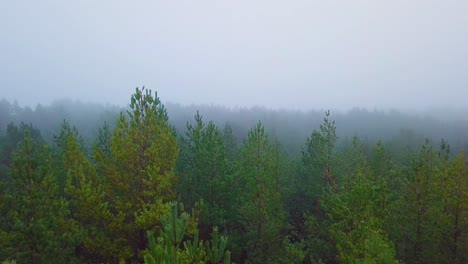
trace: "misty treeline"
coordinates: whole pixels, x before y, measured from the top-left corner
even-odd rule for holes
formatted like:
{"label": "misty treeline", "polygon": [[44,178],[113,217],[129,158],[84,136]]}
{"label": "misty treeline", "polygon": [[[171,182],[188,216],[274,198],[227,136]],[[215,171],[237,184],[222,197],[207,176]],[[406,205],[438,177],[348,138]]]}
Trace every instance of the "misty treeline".
{"label": "misty treeline", "polygon": [[[404,113],[396,110],[380,111],[355,108],[346,112],[332,111],[333,118],[339,125],[336,132],[339,139],[336,144],[338,148],[351,143],[354,136],[358,136],[368,144],[374,144],[380,140],[394,153],[406,148],[417,149],[427,137],[436,143],[443,139],[452,144],[453,154],[463,150],[468,152],[468,114],[463,111],[447,110],[435,110],[425,115],[414,113]],[[275,110],[260,107],[246,108],[230,108],[214,105],[196,105],[184,106],[172,103],[166,103],[170,122],[181,134],[186,128],[186,122],[193,120],[194,115],[198,110],[205,120],[213,121],[218,127],[223,128],[227,123],[231,128],[238,144],[242,143],[249,130],[260,120],[269,136],[278,139],[289,154],[298,155],[306,139],[312,130],[317,129],[322,122],[325,110],[309,111]],[[55,135],[60,133],[62,122],[66,120],[76,128],[85,142],[85,147],[90,147],[97,136],[98,131],[104,122],[113,127],[121,111],[128,110],[114,105],[103,105],[70,100],[69,99],[57,100],[49,105],[42,105],[21,107],[15,102],[11,103],[4,99],[0,103],[0,133],[4,133],[8,124],[12,122],[18,124],[22,122],[32,125],[40,130],[43,138],[47,141],[52,142]]]}
{"label": "misty treeline", "polygon": [[0,261],[26,263],[467,263],[468,256],[468,161],[461,150],[466,149],[466,124],[448,124],[440,121],[410,117],[396,112],[388,113],[359,110],[336,116],[329,111],[309,113],[252,109],[232,111],[218,106],[199,110],[175,105],[165,108],[156,95],[145,89],[136,89],[126,110],[110,107],[74,103],[39,106],[34,110],[1,101],[0,182]]}

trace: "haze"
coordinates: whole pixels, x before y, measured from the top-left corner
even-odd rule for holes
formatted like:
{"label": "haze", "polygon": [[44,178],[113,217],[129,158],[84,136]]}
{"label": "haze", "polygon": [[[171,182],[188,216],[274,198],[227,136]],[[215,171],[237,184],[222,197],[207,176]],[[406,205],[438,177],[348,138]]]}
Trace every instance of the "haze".
{"label": "haze", "polygon": [[303,110],[327,108],[348,109],[355,107],[375,108],[424,109],[432,107],[465,107],[468,94],[468,1],[430,1],[426,0],[400,1],[247,1],[241,0],[229,1],[26,1],[2,1],[0,5],[0,97],[17,101],[22,105],[46,104],[64,97],[85,101],[126,105],[135,87],[143,85],[158,92],[162,100],[186,104],[213,104],[231,106],[260,106]]}

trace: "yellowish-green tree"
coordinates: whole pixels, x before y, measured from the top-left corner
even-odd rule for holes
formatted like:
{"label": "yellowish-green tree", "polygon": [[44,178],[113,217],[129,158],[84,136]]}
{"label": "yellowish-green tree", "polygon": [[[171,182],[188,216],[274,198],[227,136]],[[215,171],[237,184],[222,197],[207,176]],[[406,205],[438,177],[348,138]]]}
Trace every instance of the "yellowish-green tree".
{"label": "yellowish-green tree", "polygon": [[68,175],[66,194],[70,198],[74,217],[81,228],[81,243],[78,249],[84,259],[101,262],[111,262],[126,261],[137,262],[142,261],[144,251],[147,247],[147,231],[160,231],[160,219],[168,210],[168,202],[175,198],[173,187],[175,176],[173,171],[178,152],[174,130],[169,126],[167,112],[157,96],[152,94],[151,90],[137,88],[131,99],[129,112],[121,114],[111,134],[108,125],[102,129],[93,153],[93,164],[89,161],[83,153],[76,136],[72,133],[65,137],[66,146],[63,157],[63,163]]}
{"label": "yellowish-green tree", "polygon": [[348,152],[349,171],[345,174],[344,184],[338,188],[333,192],[326,194],[323,200],[323,206],[330,222],[329,231],[335,243],[340,263],[385,263],[392,264],[397,263],[394,245],[389,239],[384,229],[385,219],[388,214],[387,205],[387,197],[385,189],[384,179],[375,177],[372,174],[367,157],[364,153],[364,145],[358,138],[354,138],[353,143],[353,148]]}
{"label": "yellowish-green tree", "polygon": [[440,252],[440,243],[444,233],[443,226],[444,219],[443,210],[443,199],[441,191],[443,187],[437,183],[442,179],[444,175],[441,156],[434,150],[432,145],[428,139],[421,147],[419,153],[414,157],[407,169],[403,192],[400,199],[395,215],[399,217],[396,223],[400,234],[399,245],[401,258],[404,262],[419,263],[427,263],[434,262],[441,263],[445,257]]}
{"label": "yellowish-green tree", "polygon": [[444,228],[443,237],[438,248],[442,250],[442,254],[447,257],[441,261],[448,263],[466,263],[468,260],[468,173],[467,162],[463,154],[460,154],[451,161],[444,176],[439,178],[436,184],[441,187],[443,202],[443,223]]}
{"label": "yellowish-green tree", "polygon": [[61,133],[63,135],[64,149],[62,159],[63,167],[67,174],[68,180],[65,189],[65,195],[70,201],[70,212],[79,230],[79,242],[77,254],[83,261],[90,260],[94,262],[115,262],[120,251],[120,247],[125,246],[124,242],[111,233],[113,221],[113,216],[109,209],[109,204],[106,200],[105,194],[103,190],[103,178],[98,176],[95,169],[83,152],[76,133],[67,133],[66,130]]}
{"label": "yellowish-green tree", "polygon": [[96,149],[95,156],[97,170],[102,173],[104,198],[112,215],[112,222],[110,226],[110,231],[121,240],[122,246],[119,251],[119,259],[136,261],[142,259],[142,251],[147,248],[147,230],[159,229],[160,217],[166,213],[168,209],[167,202],[174,199],[173,183],[175,178],[173,171],[178,153],[175,133],[168,123],[167,111],[157,96],[152,94],[151,90],[137,89],[131,98],[130,109],[125,116],[122,112],[115,126],[110,142],[110,152],[107,156],[101,149]]}

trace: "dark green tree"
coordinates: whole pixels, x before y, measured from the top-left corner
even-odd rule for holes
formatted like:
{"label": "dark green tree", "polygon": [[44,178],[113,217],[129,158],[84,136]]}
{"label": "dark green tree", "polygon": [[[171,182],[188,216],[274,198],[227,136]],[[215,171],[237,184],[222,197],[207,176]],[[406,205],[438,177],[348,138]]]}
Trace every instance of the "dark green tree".
{"label": "dark green tree", "polygon": [[330,241],[329,234],[323,230],[327,230],[326,216],[321,205],[321,200],[325,194],[335,189],[337,184],[337,177],[336,173],[337,161],[337,156],[335,146],[337,139],[335,122],[330,119],[330,111],[327,111],[321,125],[318,130],[314,130],[307,139],[304,147],[302,148],[293,190],[289,196],[287,204],[290,220],[294,228],[293,234],[298,241],[304,240],[307,246],[308,255],[307,259],[311,258],[315,261],[321,259],[324,261],[334,261],[333,243]]}
{"label": "dark green tree", "polygon": [[247,256],[249,260],[254,263],[273,263],[281,256],[282,250],[282,232],[285,227],[285,213],[282,206],[280,193],[276,192],[276,188],[277,184],[275,175],[276,163],[274,156],[273,146],[265,132],[260,121],[254,128],[250,130],[239,155],[239,176],[242,183],[241,191],[242,195],[239,209],[239,213],[242,219],[242,225],[245,231],[244,241],[246,241],[247,247]]}
{"label": "dark green tree", "polygon": [[212,121],[207,124],[202,121],[202,117],[197,111],[194,124],[187,123],[187,130],[184,137],[180,138],[181,146],[181,153],[178,162],[178,175],[180,175],[180,180],[179,189],[184,202],[188,204],[188,208],[193,208],[200,200],[203,208],[200,221],[201,237],[206,239],[214,226],[219,226],[224,230],[229,220],[227,213],[232,210],[233,200],[234,194],[232,174],[228,174],[228,161],[226,157],[226,150],[224,142],[223,134]]}
{"label": "dark green tree", "polygon": [[55,176],[51,167],[51,151],[41,142],[33,140],[28,129],[24,133],[24,139],[19,143],[18,148],[13,154],[11,172],[12,185],[10,191],[6,194],[11,202],[11,206],[7,212],[7,229],[1,233],[1,239],[4,243],[1,256],[14,259],[21,263],[65,263],[73,260],[71,253],[76,239],[73,228],[68,221],[68,203],[58,195],[58,188]]}
{"label": "dark green tree", "polygon": [[30,123],[28,124],[22,122],[18,125],[12,122],[6,126],[6,130],[4,135],[0,136],[0,180],[6,183],[9,181],[8,178],[9,170],[12,163],[12,154],[17,148],[20,141],[24,139],[24,134],[26,130],[28,130],[31,138],[36,141],[43,142],[43,140],[40,131]]}
{"label": "dark green tree", "polygon": [[203,165],[201,161],[202,157],[202,144],[203,132],[205,128],[205,125],[198,111],[194,118],[194,124],[187,122],[185,137],[180,137],[180,153],[177,164],[177,172],[180,178],[179,185],[179,190],[182,195],[183,201],[187,206],[189,208],[193,208],[200,198],[201,191],[201,185],[205,183],[202,169]]}
{"label": "dark green tree", "polygon": [[233,133],[232,127],[227,123],[226,123],[223,129],[223,136],[225,149],[226,157],[230,163],[232,163],[236,160],[238,152],[237,140]]}
{"label": "dark green tree", "polygon": [[443,220],[442,214],[443,200],[439,193],[442,186],[437,186],[438,179],[443,176],[440,157],[433,148],[429,140],[426,140],[425,144],[423,144],[418,155],[414,157],[410,165],[407,169],[406,181],[404,185],[404,192],[400,197],[398,209],[399,211],[396,215],[401,216],[398,220],[400,236],[399,243],[401,257],[404,262],[419,263],[440,263],[442,256],[437,248],[440,243],[443,229],[441,229]]}
{"label": "dark green tree", "polygon": [[337,183],[336,176],[333,172],[336,157],[335,152],[335,146],[337,139],[335,122],[330,119],[330,111],[327,111],[319,130],[314,130],[311,135],[307,138],[306,144],[302,151],[302,161],[299,172],[299,177],[297,181],[297,189],[301,196],[305,196],[306,202],[312,204],[313,208],[311,208],[317,215],[320,208],[320,198],[323,194],[324,190],[335,188]]}
{"label": "dark green tree", "polygon": [[63,120],[60,131],[57,135],[54,135],[53,143],[53,165],[59,186],[59,192],[63,193],[67,180],[67,170],[64,166],[63,159],[67,146],[69,137],[72,137],[76,139],[76,141],[80,148],[84,150],[84,141],[78,132],[77,128],[71,125],[67,120]]}

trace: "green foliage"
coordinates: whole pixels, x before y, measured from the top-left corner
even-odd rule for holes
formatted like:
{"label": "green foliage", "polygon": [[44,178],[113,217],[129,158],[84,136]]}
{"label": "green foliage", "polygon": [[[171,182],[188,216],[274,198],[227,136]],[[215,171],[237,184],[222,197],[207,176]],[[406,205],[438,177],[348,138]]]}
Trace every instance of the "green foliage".
{"label": "green foliage", "polygon": [[441,204],[438,195],[436,180],[440,175],[441,171],[437,167],[440,161],[437,154],[428,140],[421,148],[419,154],[413,160],[410,166],[407,170],[407,178],[404,184],[405,191],[401,198],[398,214],[401,218],[397,221],[399,225],[399,229],[401,233],[400,243],[404,245],[403,249],[400,253],[403,260],[411,262],[423,262],[438,259],[441,255],[433,247],[436,245],[442,230],[439,229],[440,213],[439,215]]}
{"label": "green foliage", "polygon": [[168,119],[167,112],[157,96],[153,96],[151,91],[137,88],[135,93],[131,98],[130,108],[128,112],[129,120],[122,113],[117,122],[110,140],[110,152],[106,153],[106,142],[97,147],[94,154],[96,169],[103,181],[102,188],[104,195],[103,205],[106,205],[111,215],[111,222],[105,224],[110,234],[115,235],[114,245],[119,249],[117,258],[135,261],[142,258],[142,250],[146,249],[147,245],[146,233],[150,230],[157,229],[162,215],[168,210],[167,202],[174,198],[173,186],[174,178],[173,170],[178,153],[175,137],[171,127],[167,124]]}
{"label": "green foliage", "polygon": [[235,218],[233,214],[228,215],[228,212],[234,211],[236,193],[236,188],[233,188],[233,180],[232,173],[228,174],[230,169],[229,162],[226,156],[226,151],[234,151],[225,147],[225,137],[230,135],[224,135],[212,121],[207,124],[202,121],[202,116],[197,112],[194,118],[194,124],[187,123],[187,130],[184,137],[180,137],[181,153],[178,160],[177,171],[180,179],[178,188],[185,204],[191,209],[198,201],[203,201],[202,211],[200,224],[201,228],[201,236],[208,237],[213,226],[220,226],[223,230],[229,227]]}
{"label": "green foliage", "polygon": [[73,231],[73,227],[69,225],[67,217],[68,206],[66,201],[58,196],[58,187],[52,171],[50,150],[41,142],[33,141],[28,129],[24,131],[24,139],[18,144],[18,148],[13,154],[11,172],[12,185],[10,191],[6,194],[7,198],[11,203],[6,216],[7,224],[6,229],[0,233],[2,243],[1,256],[18,260],[22,263],[62,263],[72,261],[71,250],[74,244],[75,237]]}
{"label": "green foliage", "polygon": [[[306,134],[297,131],[288,116],[279,113],[239,111],[243,116],[240,123],[216,118],[206,124],[198,112],[178,138],[174,128],[182,119],[170,124],[167,112],[157,96],[149,90],[137,88],[131,99],[128,112],[121,113],[116,122],[106,123],[91,133],[87,124],[83,138],[74,126],[64,120],[54,138],[49,137],[61,123],[51,124],[47,119],[63,120],[64,107],[49,108],[38,106],[35,112],[51,146],[47,146],[39,131],[30,124],[7,124],[5,116],[1,116],[0,138],[0,262],[7,264],[10,258],[22,263],[195,263],[241,263],[466,263],[468,258],[468,164],[464,154],[454,156],[463,144],[452,147],[444,140],[438,150],[428,141],[415,151],[422,137],[408,129],[393,138],[379,142],[369,135],[363,142],[358,136],[338,141],[336,128],[328,110],[319,128],[320,119],[303,114],[307,129],[317,128],[308,137],[300,153],[296,147]],[[341,136],[366,131],[358,121],[350,131],[349,118],[339,115]],[[22,115],[21,108],[0,101],[0,113]],[[247,127],[264,114],[266,128],[260,122],[247,132]],[[236,137],[245,141],[238,150]],[[186,212],[179,202],[184,202],[188,208]],[[88,119],[81,117],[82,122],[94,123]],[[222,130],[215,124],[226,123]],[[266,130],[274,135],[271,141]]]}
{"label": "green foliage", "polygon": [[53,162],[54,169],[56,174],[60,192],[64,190],[67,180],[67,168],[64,167],[68,164],[63,164],[63,157],[64,157],[68,142],[68,138],[72,137],[76,140],[76,144],[78,145],[80,149],[84,150],[84,141],[80,136],[76,127],[71,126],[68,121],[64,120],[62,124],[60,132],[56,135],[54,135]]}
{"label": "green foliage", "polygon": [[187,122],[187,130],[184,137],[181,137],[181,154],[178,161],[178,173],[180,177],[181,187],[181,191],[187,199],[183,201],[190,207],[194,206],[199,199],[201,194],[205,192],[199,189],[202,188],[201,177],[205,176],[202,172],[203,167],[201,163],[202,155],[202,138],[205,125],[202,119],[202,116],[197,112],[194,118],[196,123],[193,125]]}
{"label": "green foliage", "polygon": [[200,241],[198,234],[198,230],[193,230],[193,240],[183,240],[189,233],[190,225],[194,222],[187,213],[183,212],[177,203],[171,203],[168,214],[164,215],[161,219],[162,228],[160,236],[155,238],[154,233],[149,231],[148,234],[149,246],[144,256],[145,263],[159,263],[164,264],[187,263],[210,263],[214,264],[219,263],[224,259],[224,263],[230,263],[230,252],[226,250],[227,238],[223,236],[219,236],[217,228],[213,228],[212,241]]}
{"label": "green foliage", "polygon": [[5,135],[0,136],[0,180],[6,183],[11,183],[8,176],[9,170],[12,163],[12,153],[17,150],[18,144],[20,141],[24,139],[24,132],[29,131],[30,136],[34,141],[43,142],[43,140],[40,131],[31,124],[28,124],[21,122],[19,126],[11,122],[7,126]]}
{"label": "green foliage", "polygon": [[347,161],[352,165],[348,172],[343,187],[336,191],[325,196],[323,202],[323,206],[327,214],[331,221],[330,230],[330,234],[335,242],[340,261],[344,263],[396,263],[394,247],[387,237],[384,231],[385,226],[384,223],[388,214],[386,207],[383,206],[385,197],[380,194],[385,191],[382,188],[382,180],[377,180],[373,177],[366,157],[363,151],[363,144],[356,137],[353,142],[353,148],[350,153],[352,153]]}
{"label": "green foliage", "polygon": [[205,250],[203,241],[200,241],[199,238],[198,229],[195,233],[192,241],[186,241],[182,244],[184,244],[184,250],[183,254],[185,257],[187,261],[187,263],[204,263],[205,259],[207,258]]}
{"label": "green foliage", "polygon": [[234,135],[232,128],[228,123],[226,123],[223,129],[223,137],[225,149],[226,156],[229,161],[233,162],[237,158],[238,150],[236,138]]}
{"label": "green foliage", "polygon": [[178,263],[183,263],[181,253],[180,247],[188,225],[189,215],[184,212],[180,214],[179,211],[179,207],[177,203],[174,203],[170,206],[168,214],[161,217],[161,222],[162,226],[161,237],[160,235],[156,241],[152,232],[148,232],[148,236],[150,240],[149,249],[145,255],[145,263],[169,263],[173,264]]}
{"label": "green foliage", "polygon": [[207,241],[206,244],[205,242],[207,255],[210,262],[211,263],[221,263],[223,257],[228,258],[228,255],[226,255],[226,248],[228,240],[227,237],[221,236],[219,235],[218,228],[214,226],[213,231],[211,237],[211,241]]}
{"label": "green foliage", "polygon": [[285,227],[285,215],[282,207],[280,194],[276,190],[275,163],[273,147],[260,122],[250,132],[240,151],[239,164],[239,176],[242,183],[242,190],[241,204],[239,208],[239,213],[242,218],[242,224],[245,231],[245,235],[244,240],[247,241],[247,253],[252,261],[256,263],[264,263],[273,261],[278,254],[281,254],[281,232]]}
{"label": "green foliage", "polygon": [[173,186],[174,174],[173,170],[178,152],[175,137],[172,129],[168,124],[167,113],[157,97],[153,97],[151,91],[137,88],[131,99],[129,119],[122,113],[112,133],[107,124],[100,130],[100,134],[95,144],[93,155],[94,164],[90,162],[84,151],[78,133],[65,122],[60,135],[55,137],[61,158],[61,163],[57,167],[59,172],[67,175],[65,193],[70,200],[71,213],[80,231],[79,254],[81,258],[102,262],[139,261],[143,258],[142,252],[147,246],[146,231],[158,229],[161,216],[168,210],[167,202],[174,198]]}
{"label": "green foliage", "polygon": [[443,187],[439,189],[439,194],[443,201],[443,206],[440,210],[439,215],[441,223],[442,233],[442,237],[438,246],[440,252],[445,257],[440,262],[451,263],[465,263],[468,259],[468,200],[468,174],[467,161],[462,153],[456,157],[448,164],[443,176],[436,179],[436,185]]}
{"label": "green foliage", "polygon": [[313,131],[306,141],[305,145],[302,149],[296,177],[294,187],[288,201],[289,213],[291,221],[294,226],[292,237],[300,241],[303,240],[306,246],[306,259],[310,258],[314,263],[322,260],[332,262],[334,259],[333,247],[327,232],[328,225],[325,221],[327,217],[321,205],[321,201],[326,193],[336,189],[337,180],[337,157],[335,147],[337,139],[335,122],[330,119],[330,113],[328,110],[319,129]]}
{"label": "green foliage", "polygon": [[306,257],[306,253],[304,249],[305,245],[304,241],[301,241],[297,243],[291,243],[289,239],[288,238],[284,238],[282,243],[283,245],[284,250],[284,254],[282,257],[281,262],[286,263],[302,263]]}
{"label": "green foliage", "polygon": [[375,231],[373,231],[368,234],[368,236],[365,240],[365,254],[362,263],[367,264],[373,264],[386,263],[390,264],[395,263],[399,263],[395,258],[395,251],[391,242],[386,239],[384,235]]}
{"label": "green foliage", "polygon": [[[315,173],[319,178],[319,183],[323,182],[328,187],[332,188],[336,186],[336,179],[333,175],[333,167],[336,139],[337,141],[335,121],[330,121],[330,111],[326,111],[323,122],[320,126],[320,130],[318,131],[314,130],[311,136],[307,139],[306,146],[306,151],[303,151],[303,160],[305,167],[309,166],[311,172],[315,169],[319,169]],[[320,194],[320,189],[316,191]],[[318,183],[313,183],[312,186]]]}
{"label": "green foliage", "polygon": [[306,213],[305,212],[304,223],[304,239],[303,239],[305,255],[306,260],[310,260],[311,263],[321,263],[322,261],[326,263],[330,263],[337,262],[336,255],[337,255],[334,242],[331,237],[330,230],[331,221],[327,221],[322,219],[318,219],[316,216]]}
{"label": "green foliage", "polygon": [[296,190],[298,197],[304,197],[301,203],[310,206],[301,208],[300,211],[307,212],[312,212],[316,215],[320,215],[320,198],[323,196],[324,192],[336,187],[336,177],[333,171],[336,167],[335,162],[336,157],[335,150],[335,146],[337,138],[335,122],[330,119],[330,111],[327,111],[319,130],[314,130],[311,135],[307,138],[305,146],[302,149],[301,161],[296,182]]}
{"label": "green foliage", "polygon": [[95,147],[100,150],[103,155],[108,156],[111,154],[111,145],[112,131],[107,122],[105,122],[103,126],[99,129],[99,133],[95,143]]}
{"label": "green foliage", "polygon": [[91,259],[103,261],[108,261],[118,254],[121,250],[119,243],[120,240],[111,233],[112,217],[108,204],[105,200],[105,194],[103,190],[103,179],[98,176],[95,169],[85,155],[79,143],[79,140],[76,133],[69,133],[64,140],[65,148],[62,158],[63,166],[68,175],[65,191],[66,196],[70,199],[70,207],[73,218],[77,224],[80,234],[80,257],[86,259]]}

